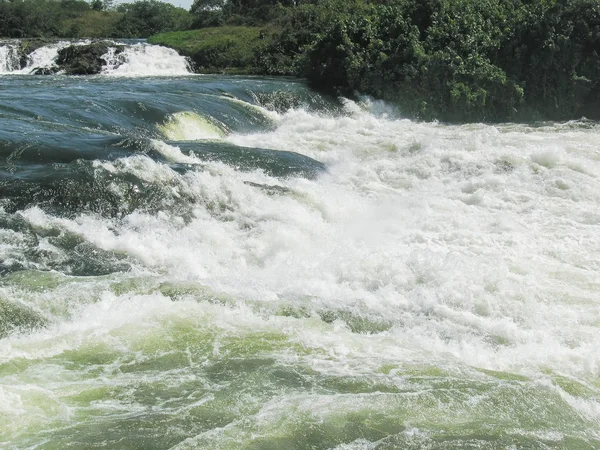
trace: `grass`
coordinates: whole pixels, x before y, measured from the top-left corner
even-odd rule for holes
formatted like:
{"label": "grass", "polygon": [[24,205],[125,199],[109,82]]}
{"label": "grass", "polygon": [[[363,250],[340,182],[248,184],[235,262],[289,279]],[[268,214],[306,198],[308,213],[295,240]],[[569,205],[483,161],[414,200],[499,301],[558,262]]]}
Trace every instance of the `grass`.
{"label": "grass", "polygon": [[236,26],[220,27],[186,31],[161,33],[148,38],[148,43],[166,46],[177,50],[180,54],[190,57],[194,64],[196,72],[205,73],[216,73],[256,74],[261,72],[258,65],[258,57],[270,42],[268,35],[261,27]]}

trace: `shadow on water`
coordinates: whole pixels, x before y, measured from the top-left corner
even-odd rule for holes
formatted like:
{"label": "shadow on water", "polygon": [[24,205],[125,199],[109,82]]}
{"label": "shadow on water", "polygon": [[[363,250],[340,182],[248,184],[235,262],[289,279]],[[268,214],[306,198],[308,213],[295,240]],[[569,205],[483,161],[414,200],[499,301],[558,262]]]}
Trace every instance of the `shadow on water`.
{"label": "shadow on water", "polygon": [[176,144],[183,152],[188,154],[192,153],[202,161],[219,161],[243,171],[249,171],[259,169],[272,176],[279,177],[297,176],[307,178],[314,178],[326,170],[326,166],[322,163],[304,155],[293,152],[244,147],[240,147],[229,143],[213,142],[209,143],[195,142],[181,142]]}

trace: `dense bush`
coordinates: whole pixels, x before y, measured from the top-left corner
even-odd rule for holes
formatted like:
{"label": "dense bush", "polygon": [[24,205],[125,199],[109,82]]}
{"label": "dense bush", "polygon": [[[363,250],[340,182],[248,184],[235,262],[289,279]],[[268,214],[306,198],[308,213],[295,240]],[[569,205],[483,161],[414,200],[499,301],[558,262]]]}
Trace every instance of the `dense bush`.
{"label": "dense bush", "polygon": [[396,102],[409,116],[454,121],[491,121],[576,118],[583,116],[600,120],[600,0],[196,0],[189,13],[180,8],[154,0],[140,0],[111,9],[111,0],[94,0],[93,6],[82,0],[0,0],[0,34],[4,36],[49,36],[74,37],[87,36],[140,37],[194,27],[201,30],[155,36],[152,42],[171,46],[192,58],[200,71],[208,71],[303,76],[316,87],[350,95],[359,92]]}
{"label": "dense bush", "polygon": [[[365,93],[396,102],[408,115],[429,119],[460,121],[482,120],[488,121],[544,119],[565,119],[583,116],[600,119],[600,2],[595,0],[344,0],[295,1],[254,0],[196,0],[192,11],[197,26],[245,23],[261,25],[267,20],[270,30],[257,58],[257,73],[305,76],[316,87],[351,95],[355,92]],[[229,39],[233,43],[237,38],[230,34]]]}
{"label": "dense bush", "polygon": [[144,38],[157,33],[178,30],[184,30],[189,28],[192,21],[192,17],[186,10],[176,7],[171,4],[154,0],[141,0],[134,3],[121,5],[118,9],[124,13],[115,28],[121,37],[140,37]]}
{"label": "dense bush", "polygon": [[0,37],[54,37],[69,38],[92,37],[145,37],[158,32],[189,29],[193,18],[190,13],[169,3],[160,2],[155,0],[140,0],[133,3],[123,3],[114,8],[112,0],[94,0],[89,3],[84,0],[0,0]]}
{"label": "dense bush", "polygon": [[78,7],[88,8],[88,4],[83,1],[53,2],[29,0],[17,1],[0,0],[0,36],[11,37],[19,37],[26,36],[37,37],[49,35],[60,35],[61,31],[59,25],[61,18],[72,12],[70,7],[80,8]]}
{"label": "dense bush", "polygon": [[212,27],[224,25],[243,26],[261,26],[276,20],[281,16],[287,14],[287,8],[297,4],[292,0],[195,0],[190,10],[195,19],[193,23],[195,28]]}
{"label": "dense bush", "polygon": [[[297,8],[283,19],[266,61],[284,61],[299,75],[305,76],[317,87],[337,90],[348,94],[357,91],[397,102],[410,116],[457,121],[486,120],[564,119],[583,116],[600,118],[600,3],[596,0],[440,0],[396,0],[371,3],[356,1],[323,0],[317,4]],[[281,70],[272,64],[273,71]]]}

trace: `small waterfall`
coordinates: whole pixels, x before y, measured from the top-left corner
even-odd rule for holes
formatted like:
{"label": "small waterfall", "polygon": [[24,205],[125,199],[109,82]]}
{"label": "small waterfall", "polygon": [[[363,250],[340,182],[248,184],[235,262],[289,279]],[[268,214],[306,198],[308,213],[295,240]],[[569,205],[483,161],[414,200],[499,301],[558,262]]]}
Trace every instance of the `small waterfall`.
{"label": "small waterfall", "polygon": [[113,72],[126,61],[123,53],[118,53],[116,47],[109,47],[108,52],[101,57],[105,60],[105,64],[103,68],[103,73],[111,73]]}
{"label": "small waterfall", "polygon": [[[107,53],[102,57],[105,62],[101,74],[109,76],[123,76],[127,77],[146,76],[176,76],[187,75],[191,73],[190,66],[186,58],[180,55],[174,50],[164,47],[144,43],[128,44],[113,41],[109,41],[109,46],[114,43],[115,47],[109,47]],[[89,40],[72,42],[68,41],[56,42],[39,47],[27,55],[23,55],[20,49],[20,42],[14,42],[0,43],[0,74],[31,74],[38,69],[56,68],[56,60],[61,49],[70,46],[77,46],[91,44]],[[122,52],[117,52],[117,46],[125,46]],[[22,68],[21,59],[26,56],[25,66]]]}
{"label": "small waterfall", "polygon": [[[61,41],[48,44],[40,47],[27,54],[20,50],[21,42],[19,41],[15,43],[0,43],[0,74],[29,74],[36,69],[49,68],[54,66],[59,50],[70,45],[84,45],[90,41],[81,41],[76,43],[72,43],[68,41]],[[26,56],[25,64],[22,68],[21,61],[22,56]]]}
{"label": "small waterfall", "polygon": [[122,53],[115,55],[115,49],[109,49],[109,52],[103,57],[106,61],[106,65],[103,70],[102,74],[113,76],[174,76],[187,75],[191,73],[190,67],[186,58],[178,54],[175,50],[161,46],[139,43],[140,44],[127,45]]}
{"label": "small waterfall", "polygon": [[0,45],[0,74],[10,73],[16,71],[20,69],[20,61],[19,50],[18,45],[12,44]]}
{"label": "small waterfall", "polygon": [[40,68],[49,68],[53,66],[58,55],[59,50],[68,46],[72,43],[65,41],[59,42],[44,46],[37,49],[28,55],[27,66],[20,72],[28,75],[32,70]]}

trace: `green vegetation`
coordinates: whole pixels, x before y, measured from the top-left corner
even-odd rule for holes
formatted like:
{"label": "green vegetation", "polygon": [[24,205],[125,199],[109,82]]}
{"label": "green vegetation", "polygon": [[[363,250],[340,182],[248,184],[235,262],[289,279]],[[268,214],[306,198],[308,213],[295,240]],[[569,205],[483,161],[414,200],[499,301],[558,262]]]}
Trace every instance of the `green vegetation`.
{"label": "green vegetation", "polygon": [[115,11],[105,11],[91,10],[84,13],[77,17],[62,19],[59,29],[56,33],[26,33],[27,37],[35,36],[76,38],[85,37],[91,37],[93,38],[115,36],[115,25],[122,15]]}
{"label": "green vegetation", "polygon": [[301,64],[303,72],[315,85],[350,91],[356,90],[399,103],[408,114],[429,119],[435,118],[454,121],[488,120],[495,121],[545,118],[562,120],[585,115],[599,117],[600,83],[600,68],[598,57],[600,50],[600,4],[595,0],[508,2],[495,0],[438,0],[427,2],[401,2],[383,5],[364,5],[328,20],[324,32],[306,46]]}
{"label": "green vegetation", "polygon": [[189,56],[194,63],[197,72],[205,73],[222,72],[241,74],[265,73],[260,64],[260,57],[267,49],[268,44],[263,35],[263,31],[259,27],[231,26],[219,27],[179,32],[163,33],[152,37],[147,41],[175,48],[183,55]]}
{"label": "green vegetation", "polygon": [[408,116],[449,121],[489,121],[588,118],[600,119],[600,2],[596,0],[383,0],[319,0],[311,3],[267,0],[197,0],[191,10],[195,26],[205,28],[194,32],[164,34],[153,37],[152,42],[170,46],[191,56],[201,71],[240,71],[261,74],[304,76],[316,87],[349,95],[360,92],[395,102]]}
{"label": "green vegetation", "polygon": [[112,0],[93,0],[89,2],[82,0],[0,0],[0,37],[17,38],[54,38],[112,37],[129,38],[147,37],[158,32],[188,29],[192,23],[193,16],[187,11],[171,4],[153,0],[139,0],[134,3],[124,3],[115,7]]}
{"label": "green vegetation", "polygon": [[301,76],[317,88],[348,95],[359,92],[397,103],[407,116],[448,121],[491,121],[587,118],[600,119],[600,0],[196,0],[189,12],[155,0],[140,0],[115,7],[110,0],[0,0],[0,35],[10,37],[152,37],[149,42],[172,47],[192,59],[198,71]]}
{"label": "green vegetation", "polygon": [[122,37],[127,36],[144,38],[163,31],[182,30],[188,29],[191,25],[192,21],[192,16],[184,9],[175,7],[171,4],[154,0],[146,0],[128,4],[120,4],[118,11],[124,13],[116,24],[112,34]]}

